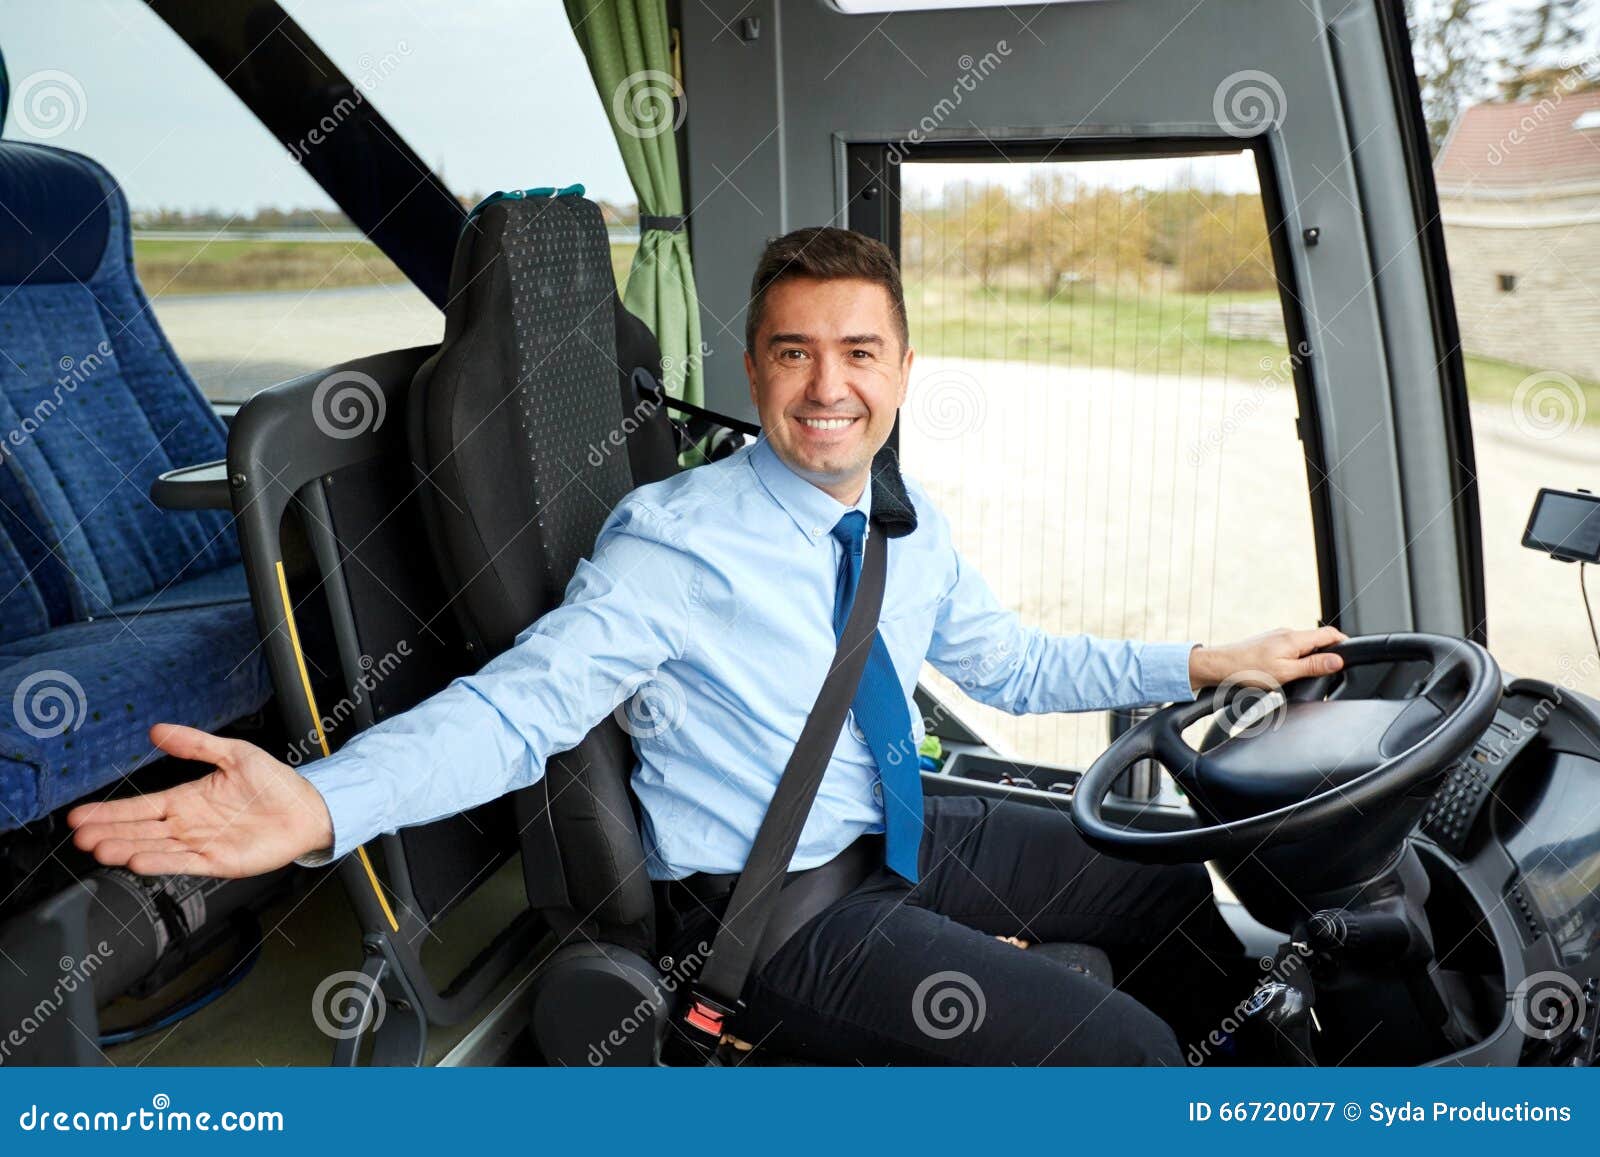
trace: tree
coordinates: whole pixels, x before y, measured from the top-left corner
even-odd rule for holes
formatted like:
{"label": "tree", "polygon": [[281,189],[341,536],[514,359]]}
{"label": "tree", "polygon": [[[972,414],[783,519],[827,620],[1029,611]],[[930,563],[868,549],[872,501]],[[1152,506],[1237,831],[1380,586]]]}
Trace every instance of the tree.
{"label": "tree", "polygon": [[1585,36],[1578,15],[1583,0],[1541,0],[1508,18],[1504,35],[1508,51],[1499,59],[1505,78],[1501,83],[1501,96],[1507,100],[1520,100],[1553,92],[1578,62]]}
{"label": "tree", "polygon": [[1150,244],[1149,224],[1141,194],[1103,186],[1087,186],[1050,166],[1030,177],[1026,190],[1030,264],[1036,260],[1046,299],[1058,294],[1063,280],[1090,281],[1115,277],[1118,271],[1137,275],[1144,266]]}
{"label": "tree", "polygon": [[1407,0],[1408,21],[1412,29],[1413,50],[1432,155],[1436,156],[1461,110],[1480,98],[1489,77],[1488,39],[1481,21],[1481,0]]}
{"label": "tree", "polygon": [[1025,256],[1029,247],[1026,224],[1004,186],[996,184],[977,185],[967,182],[961,189],[961,211],[958,218],[961,235],[954,241],[960,260],[967,270],[976,275],[985,290],[992,288],[1006,268]]}

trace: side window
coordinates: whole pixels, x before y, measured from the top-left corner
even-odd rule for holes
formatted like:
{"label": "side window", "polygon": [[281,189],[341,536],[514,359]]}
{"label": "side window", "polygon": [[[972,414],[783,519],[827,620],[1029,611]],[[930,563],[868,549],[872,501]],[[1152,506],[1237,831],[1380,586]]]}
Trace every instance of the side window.
{"label": "side window", "polygon": [[1481,526],[1489,641],[1500,664],[1511,674],[1539,677],[1591,695],[1600,695],[1600,666],[1583,619],[1582,571],[1521,547],[1522,535],[1539,488],[1596,489],[1595,462],[1600,459],[1600,332],[1592,323],[1600,314],[1587,253],[1600,237],[1600,225],[1592,216],[1594,182],[1600,181],[1600,91],[1593,90],[1593,58],[1574,58],[1576,63],[1523,78],[1520,100],[1487,93],[1476,103],[1468,100],[1440,125],[1450,128],[1433,163],[1470,401]]}
{"label": "side window", "polygon": [[[1223,641],[1279,625],[1314,626],[1321,612],[1306,462],[1296,429],[1297,399],[1254,158],[1249,152],[1201,157],[995,163],[908,161],[901,166],[903,267],[916,363],[900,429],[903,461],[950,517],[960,552],[982,573],[1003,603],[1048,632],[1178,641]],[[1014,717],[971,702],[930,668],[924,677],[981,736],[1019,758],[1085,766],[1107,745],[1107,715]]]}
{"label": "side window", "polygon": [[[96,4],[10,6],[0,11],[0,35],[13,91],[5,136],[84,153],[101,163],[122,186],[131,209],[135,268],[164,332],[205,393],[214,401],[240,402],[267,385],[363,354],[438,341],[444,316],[341,212],[301,165],[315,138],[285,148],[143,0],[97,0]],[[301,6],[293,17],[467,206],[492,190],[580,182],[608,209],[619,281],[625,277],[638,236],[631,188],[582,56],[559,5],[521,6],[513,19],[438,0],[386,6],[380,21],[371,6]],[[324,121],[333,132],[348,111],[334,107]]]}
{"label": "side window", "polygon": [[84,153],[102,164],[123,189],[130,208],[135,270],[164,332],[207,396],[216,401],[242,401],[266,385],[361,354],[439,339],[443,317],[382,253],[355,230],[292,156],[163,21],[139,0],[105,0],[98,4],[13,7],[0,16],[0,34],[13,89],[6,136]]}

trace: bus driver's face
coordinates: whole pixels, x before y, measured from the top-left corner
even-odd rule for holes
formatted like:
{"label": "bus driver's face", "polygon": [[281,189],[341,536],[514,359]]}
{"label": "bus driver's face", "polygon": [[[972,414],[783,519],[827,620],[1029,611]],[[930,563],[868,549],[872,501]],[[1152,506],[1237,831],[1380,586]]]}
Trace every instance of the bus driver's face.
{"label": "bus driver's face", "polygon": [[847,505],[857,501],[866,482],[874,454],[887,442],[898,408],[904,399],[913,355],[909,348],[902,349],[888,290],[866,280],[792,277],[777,282],[766,291],[759,332],[744,357],[752,395],[764,433],[777,455],[793,470]]}

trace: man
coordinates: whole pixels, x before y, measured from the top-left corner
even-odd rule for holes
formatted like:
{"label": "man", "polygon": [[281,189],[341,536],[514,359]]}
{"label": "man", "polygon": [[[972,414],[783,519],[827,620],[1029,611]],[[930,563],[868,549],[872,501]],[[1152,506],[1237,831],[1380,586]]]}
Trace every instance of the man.
{"label": "man", "polygon": [[[748,313],[745,363],[764,438],[729,458],[630,493],[612,513],[558,608],[527,628],[510,650],[407,713],[378,725],[300,774],[253,745],[164,724],[151,737],[167,753],[216,765],[204,779],[152,795],[76,808],[68,815],[79,847],[137,872],[241,876],[341,856],[379,832],[451,814],[539,779],[547,756],[570,747],[644,680],[654,683],[653,711],[630,727],[640,762],[632,782],[643,811],[651,877],[661,882],[670,943],[711,940],[725,900],[706,902],[694,881],[739,871],[831,659],[852,598],[873,494],[869,469],[904,400],[913,359],[898,268],[884,245],[845,230],[813,227],[772,241],[757,267]],[[791,862],[791,871],[824,864],[857,840],[882,841],[885,866],[794,934],[748,984],[740,1036],[831,1063],[1181,1063],[1172,1030],[1131,993],[1163,1003],[1163,988],[1217,967],[1200,956],[1239,953],[1214,904],[1203,867],[1141,867],[1095,855],[1060,812],[960,796],[922,800],[913,760],[885,758],[886,743],[911,751],[922,732],[908,704],[925,657],[978,699],[1012,712],[1072,711],[1182,699],[1231,677],[1277,683],[1337,670],[1339,659],[1313,651],[1344,638],[1336,630],[1278,631],[1223,648],[1050,636],[1019,623],[954,551],[948,525],[919,486],[906,484],[916,528],[888,540],[888,577],[875,652]],[[1119,991],[1019,944],[1043,940],[1087,941],[1107,948],[1119,968]],[[982,1021],[950,1032],[948,999],[982,1007]]]}

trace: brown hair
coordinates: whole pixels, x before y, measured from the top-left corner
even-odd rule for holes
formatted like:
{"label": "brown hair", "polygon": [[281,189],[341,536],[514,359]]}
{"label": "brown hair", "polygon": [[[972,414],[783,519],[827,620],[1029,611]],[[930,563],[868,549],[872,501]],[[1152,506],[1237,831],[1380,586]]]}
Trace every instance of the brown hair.
{"label": "brown hair", "polygon": [[902,351],[909,345],[907,316],[899,268],[893,253],[881,242],[851,230],[822,226],[798,229],[768,242],[757,265],[752,282],[746,320],[745,340],[747,349],[753,348],[764,308],[765,294],[774,284],[791,277],[823,279],[858,279],[881,285],[889,295]]}

